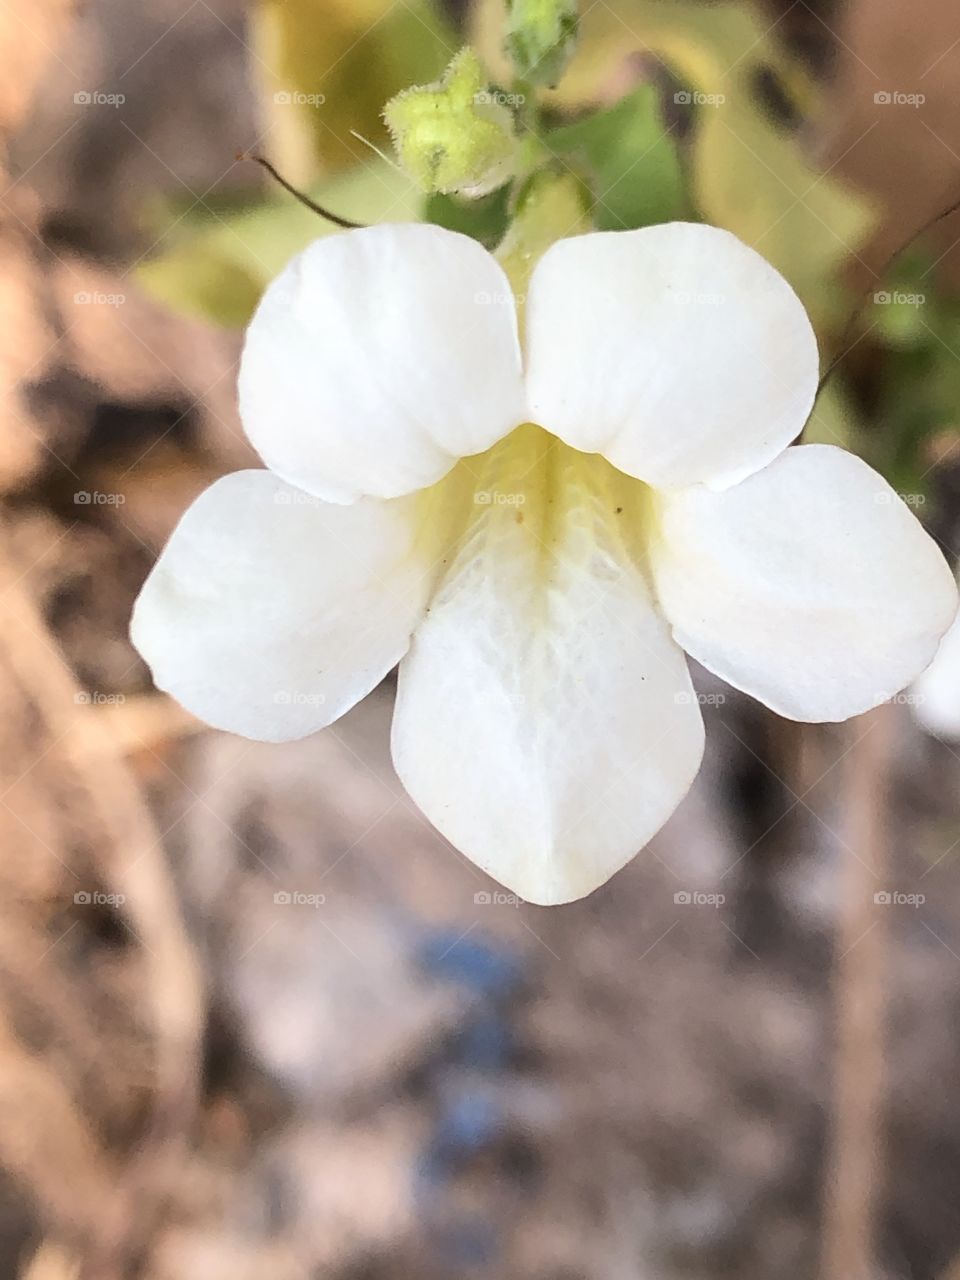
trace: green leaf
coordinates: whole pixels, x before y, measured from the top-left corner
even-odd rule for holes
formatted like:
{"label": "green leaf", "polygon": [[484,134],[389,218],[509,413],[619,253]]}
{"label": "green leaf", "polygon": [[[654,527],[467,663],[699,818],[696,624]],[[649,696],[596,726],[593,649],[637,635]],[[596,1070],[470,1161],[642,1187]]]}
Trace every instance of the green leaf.
{"label": "green leaf", "polygon": [[511,186],[506,185],[484,197],[473,201],[445,195],[433,195],[426,200],[424,208],[424,221],[470,236],[491,250],[499,244],[506,232],[509,222],[508,204]]}
{"label": "green leaf", "polygon": [[562,156],[587,177],[594,198],[596,224],[601,231],[634,228],[691,216],[684,178],[673,136],[661,117],[658,93],[653,85],[644,85],[624,97],[615,106],[549,132],[545,140],[550,151]]}
{"label": "green leaf", "polygon": [[318,173],[329,173],[355,164],[363,146],[350,134],[354,130],[380,146],[389,145],[381,114],[385,101],[409,85],[429,82],[438,76],[459,44],[438,0],[300,0],[258,0],[251,8],[252,69],[259,81],[270,157],[287,177],[300,184],[315,181]]}
{"label": "green leaf", "polygon": [[[889,351],[883,363],[877,396],[876,425],[869,459],[895,486],[906,492],[923,492],[931,469],[929,447],[934,437],[960,430],[960,301],[937,295],[926,282],[923,302],[915,305],[888,303],[871,309],[871,338],[881,336]],[[891,322],[892,307],[909,317],[905,325],[899,320]],[[886,314],[883,327],[872,324],[874,310]]]}
{"label": "green leaf", "polygon": [[[174,309],[230,327],[243,326],[248,321],[266,285],[294,255],[316,239],[339,232],[339,228],[285,195],[242,211],[222,216],[209,212],[180,219],[174,228],[175,244],[138,269],[137,275],[145,290]],[[384,221],[401,222],[417,220],[420,197],[408,179],[380,160],[338,178],[310,193],[320,204],[351,220],[366,224]]]}
{"label": "green leaf", "polygon": [[693,130],[690,163],[692,196],[702,218],[730,230],[761,253],[790,280],[815,320],[838,322],[848,305],[835,281],[838,269],[864,243],[875,222],[867,201],[808,163],[797,139],[772,119],[767,105],[759,100],[757,85],[772,74],[799,99],[803,97],[803,78],[796,65],[776,43],[752,8],[743,3],[699,4],[683,0],[632,0],[632,28],[638,39],[662,58],[694,92],[675,94],[677,108],[691,113]]}
{"label": "green leaf", "polygon": [[860,426],[852,405],[839,378],[833,376],[825,385],[818,396],[803,433],[802,444],[814,443],[832,445],[855,450]]}

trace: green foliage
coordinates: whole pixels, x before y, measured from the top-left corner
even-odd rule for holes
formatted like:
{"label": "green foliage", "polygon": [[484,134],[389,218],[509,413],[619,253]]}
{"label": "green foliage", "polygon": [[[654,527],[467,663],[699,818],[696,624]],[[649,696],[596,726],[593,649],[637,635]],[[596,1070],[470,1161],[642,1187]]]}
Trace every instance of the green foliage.
{"label": "green foliage", "polygon": [[506,232],[509,222],[509,201],[510,187],[506,185],[480,199],[466,200],[454,196],[438,194],[429,197],[425,204],[423,215],[424,221],[470,236],[491,250],[499,244]]}
{"label": "green foliage", "polygon": [[458,43],[438,0],[290,0],[257,0],[251,11],[252,70],[259,80],[271,158],[289,178],[300,183],[314,181],[318,175],[352,166],[357,162],[358,146],[351,129],[382,146],[387,140],[381,116],[384,101],[408,86],[436,78]]}
{"label": "green foliage", "polygon": [[756,94],[762,75],[775,75],[787,92],[803,95],[795,65],[779,47],[751,5],[728,3],[706,6],[682,0],[635,0],[633,26],[638,36],[670,66],[688,90],[677,93],[677,107],[693,114],[690,165],[693,201],[704,220],[726,228],[762,253],[794,286],[816,321],[837,321],[847,305],[834,284],[839,267],[865,241],[873,223],[871,211],[863,200],[808,163],[796,138],[772,117]]}
{"label": "green foliage", "polygon": [[531,273],[536,263],[549,246],[563,237],[581,234],[591,229],[589,214],[589,193],[574,174],[547,169],[538,170],[522,187],[515,199],[514,215],[497,255],[516,293],[522,297],[526,294]]}
{"label": "green foliage", "polygon": [[[176,309],[227,326],[242,326],[248,321],[265,286],[293,256],[312,241],[340,230],[286,195],[241,211],[223,214],[205,212],[181,218],[174,228],[175,244],[139,268],[137,277],[150,294]],[[338,178],[311,192],[318,202],[345,217],[363,223],[417,220],[420,200],[408,180],[383,161],[376,162]]]}
{"label": "green foliage", "polygon": [[937,291],[927,257],[915,251],[891,272],[891,279],[866,302],[862,324],[872,342],[878,342],[884,354],[879,377],[874,431],[867,443],[866,455],[902,492],[923,493],[929,476],[932,438],[943,432],[960,430],[960,300]]}
{"label": "green foliage", "polygon": [[[488,75],[471,52],[460,56],[443,85],[433,84],[457,44],[437,0],[256,0],[251,23],[272,157],[284,173],[331,209],[361,223],[422,218],[497,247],[521,294],[536,254],[554,237],[588,229],[588,209],[600,230],[630,228],[696,217],[729,229],[765,256],[794,285],[814,320],[825,352],[836,342],[855,303],[838,282],[844,265],[866,243],[875,219],[865,201],[807,161],[791,121],[815,117],[816,89],[746,0],[612,0],[584,7],[575,54],[560,86],[545,96],[553,121],[559,108],[578,116],[538,134],[531,84],[554,83],[574,45],[575,7],[571,0],[511,0],[504,43],[504,0],[478,0],[471,10],[472,29],[494,78],[509,87],[513,69],[522,73],[527,131],[515,138],[509,95],[487,90]],[[856,334],[864,335],[852,359],[844,361],[819,397],[803,439],[845,445],[862,453],[901,490],[920,493],[934,434],[960,428],[960,303],[937,295],[920,256],[895,269],[884,296],[869,300]],[[338,231],[287,197],[271,194],[271,199],[241,210],[188,213],[171,229],[160,255],[139,270],[145,287],[172,306],[226,325],[245,325],[266,283],[309,241]],[[421,185],[434,191],[424,202],[408,179],[374,158],[317,187],[311,175],[355,163],[361,148],[349,131],[380,141],[383,103],[398,93],[388,112],[406,158]],[[659,58],[675,83],[665,90],[663,70],[605,109],[594,106],[638,53]],[[869,370],[867,403],[853,400],[846,378],[856,367]],[[777,113],[761,95],[772,81],[787,111]],[[468,186],[473,200],[449,193]]]}
{"label": "green foliage", "polygon": [[633,228],[692,216],[676,144],[661,117],[658,92],[652,85],[644,85],[626,96],[614,106],[548,132],[545,142],[549,150],[565,159],[587,178],[594,199],[596,224],[601,231]]}
{"label": "green foliage", "polygon": [[858,417],[839,377],[831,377],[824,386],[819,395],[803,432],[802,443],[808,444],[817,443],[855,449],[859,430]]}
{"label": "green foliage", "polygon": [[507,26],[504,47],[520,79],[526,83],[553,86],[559,80],[574,50],[579,25],[576,0],[507,0]]}

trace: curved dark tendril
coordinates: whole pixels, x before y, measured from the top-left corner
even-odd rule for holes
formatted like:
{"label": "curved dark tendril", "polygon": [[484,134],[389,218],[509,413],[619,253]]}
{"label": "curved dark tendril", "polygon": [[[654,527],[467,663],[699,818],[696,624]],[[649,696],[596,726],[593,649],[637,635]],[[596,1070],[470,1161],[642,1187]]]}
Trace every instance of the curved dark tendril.
{"label": "curved dark tendril", "polygon": [[320,205],[289,183],[266,158],[258,154],[237,153],[237,161],[250,161],[258,164],[267,171],[274,180],[301,203],[319,216],[344,229],[363,229],[366,225],[351,221],[331,212]]}
{"label": "curved dark tendril", "polygon": [[[876,276],[876,281],[882,281],[896,261],[911,245],[943,220],[960,209],[960,199],[957,199],[946,208],[940,211],[909,236],[890,256]],[[849,351],[847,343],[861,314],[869,296],[869,289],[850,315],[842,333],[839,343],[841,349],[832,361],[818,383],[817,396],[820,394],[827,380]]]}
{"label": "curved dark tendril", "polygon": [[[365,225],[343,218],[320,205],[288,182],[266,158],[258,154],[238,153],[237,160],[254,162],[264,168],[276,182],[303,205],[322,218],[346,230],[364,229]],[[960,209],[960,197],[932,217],[895,249],[876,276],[878,281],[883,279],[903,252],[940,222]],[[869,297],[868,289],[850,315],[840,337],[839,345],[841,349],[821,377],[817,389],[817,397],[831,375],[848,353],[847,343]]]}

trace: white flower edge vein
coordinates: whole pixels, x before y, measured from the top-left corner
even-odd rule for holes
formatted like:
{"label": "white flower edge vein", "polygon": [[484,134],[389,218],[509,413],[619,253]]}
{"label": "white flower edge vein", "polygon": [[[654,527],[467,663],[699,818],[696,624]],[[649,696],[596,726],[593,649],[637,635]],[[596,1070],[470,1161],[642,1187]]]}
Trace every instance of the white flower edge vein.
{"label": "white flower edge vein", "polygon": [[294,260],[268,289],[247,333],[239,380],[242,422],[269,469],[228,475],[201,495],[183,517],[137,599],[131,632],[158,685],[211,725],[268,742],[296,739],[328,726],[401,664],[391,747],[399,778],[426,816],[464,854],[521,897],[538,904],[571,901],[602,885],[658,831],[685,795],[700,765],[704,728],[683,652],[787,717],[838,722],[889,699],[927,666],[957,610],[957,588],[938,548],[882,478],[856,457],[828,445],[793,446],[816,396],[819,356],[808,316],[788,284],[759,255],[719,229],[678,222],[631,232],[589,234],[555,243],[535,266],[526,301],[523,342],[509,283],[497,261],[469,238],[428,225],[385,225],[319,241]]}

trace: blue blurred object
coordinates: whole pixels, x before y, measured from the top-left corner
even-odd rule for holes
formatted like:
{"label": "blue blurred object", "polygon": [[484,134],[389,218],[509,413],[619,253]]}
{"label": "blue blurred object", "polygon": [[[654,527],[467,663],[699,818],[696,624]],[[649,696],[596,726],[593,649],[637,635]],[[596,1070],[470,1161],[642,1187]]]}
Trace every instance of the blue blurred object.
{"label": "blue blurred object", "polygon": [[456,1093],[447,1100],[441,1111],[435,1137],[441,1147],[448,1147],[465,1156],[481,1151],[497,1137],[500,1131],[502,1115],[500,1107],[491,1093],[484,1093],[471,1088]]}
{"label": "blue blurred object", "polygon": [[[417,950],[418,961],[425,973],[436,979],[457,984],[468,994],[459,1024],[429,1067],[438,1104],[433,1129],[419,1160],[415,1179],[428,1217],[444,1216],[442,1208],[447,1187],[470,1160],[491,1148],[504,1135],[505,1123],[500,1094],[503,1079],[516,1055],[516,1043],[510,1020],[524,977],[523,957],[501,941],[441,928],[428,933]],[[460,1269],[487,1265],[498,1251],[496,1235],[484,1220],[458,1217],[441,1225],[435,1237],[439,1253]]]}
{"label": "blue blurred object", "polygon": [[519,955],[500,944],[493,943],[474,936],[465,936],[447,928],[431,932],[420,948],[419,959],[424,969],[434,977],[462,984],[489,998],[505,998],[514,993],[522,980],[522,961]]}
{"label": "blue blurred object", "polygon": [[497,1011],[482,1006],[474,1015],[466,1020],[458,1032],[454,1045],[454,1053],[457,1060],[463,1064],[481,1070],[494,1072],[506,1070],[516,1053],[516,1040],[512,1029],[504,1017]]}
{"label": "blue blurred object", "polygon": [[478,1217],[462,1217],[441,1229],[439,1244],[450,1261],[462,1267],[476,1267],[488,1265],[497,1254],[496,1231],[490,1223]]}

